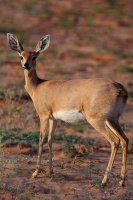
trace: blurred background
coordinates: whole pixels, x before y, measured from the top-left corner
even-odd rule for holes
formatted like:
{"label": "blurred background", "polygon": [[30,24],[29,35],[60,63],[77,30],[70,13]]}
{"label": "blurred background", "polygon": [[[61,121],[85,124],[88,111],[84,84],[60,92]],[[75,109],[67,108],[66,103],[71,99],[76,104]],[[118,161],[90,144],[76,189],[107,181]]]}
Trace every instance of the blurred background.
{"label": "blurred background", "polygon": [[39,0],[41,1],[34,0],[30,1],[23,0],[17,1],[1,0],[0,3],[0,66],[0,85],[7,86],[20,84],[20,77],[17,69],[20,65],[20,61],[17,54],[10,49],[6,40],[6,33],[9,32],[17,35],[26,50],[33,50],[40,38],[46,34],[51,34],[51,43],[49,48],[45,53],[41,54],[38,60],[38,74],[47,79],[69,79],[80,78],[103,77],[113,79],[122,83],[131,90],[133,85],[132,78],[133,69],[132,65],[133,61],[133,1],[131,0],[123,1],[125,0],[94,0],[90,1],[86,0],[83,1],[79,0],[69,0],[65,1],[59,0]]}

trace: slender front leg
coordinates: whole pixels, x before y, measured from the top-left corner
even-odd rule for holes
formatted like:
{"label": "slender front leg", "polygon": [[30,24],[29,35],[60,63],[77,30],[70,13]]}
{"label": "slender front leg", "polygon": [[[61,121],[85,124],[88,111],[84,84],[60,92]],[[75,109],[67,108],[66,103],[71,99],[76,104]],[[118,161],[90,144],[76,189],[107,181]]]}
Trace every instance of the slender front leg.
{"label": "slender front leg", "polygon": [[32,174],[32,178],[35,178],[37,175],[39,171],[41,162],[41,156],[42,152],[43,144],[44,139],[48,124],[48,119],[47,118],[43,118],[41,119],[40,120],[40,130],[39,145],[39,149],[37,161],[37,164],[35,172]]}
{"label": "slender front leg", "polygon": [[51,175],[53,173],[52,158],[52,147],[53,137],[57,122],[51,119],[49,121],[49,131],[48,138],[49,152],[49,174]]}

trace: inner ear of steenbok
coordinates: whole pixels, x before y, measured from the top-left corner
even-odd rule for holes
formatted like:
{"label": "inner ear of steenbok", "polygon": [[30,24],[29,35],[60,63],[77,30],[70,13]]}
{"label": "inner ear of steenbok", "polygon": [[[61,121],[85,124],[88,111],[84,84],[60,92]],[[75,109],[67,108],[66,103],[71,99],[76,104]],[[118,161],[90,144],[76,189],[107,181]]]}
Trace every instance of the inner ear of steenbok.
{"label": "inner ear of steenbok", "polygon": [[39,42],[38,42],[36,47],[34,51],[37,53],[40,53],[44,51],[49,47],[50,41],[50,35],[47,35],[43,36]]}
{"label": "inner ear of steenbok", "polygon": [[[23,50],[24,52],[24,50],[21,44],[15,35],[11,34],[12,33],[7,33],[7,39],[11,49],[12,49],[16,51],[17,51],[20,55]],[[49,47],[50,41],[50,35],[46,35],[44,36],[43,36],[39,42],[37,44],[37,46],[36,46],[34,51],[39,54],[40,53],[44,51]]]}
{"label": "inner ear of steenbok", "polygon": [[7,33],[7,39],[11,49],[15,50],[16,51],[21,54],[22,50],[23,52],[24,50],[21,44],[18,40],[16,36],[10,33]]}

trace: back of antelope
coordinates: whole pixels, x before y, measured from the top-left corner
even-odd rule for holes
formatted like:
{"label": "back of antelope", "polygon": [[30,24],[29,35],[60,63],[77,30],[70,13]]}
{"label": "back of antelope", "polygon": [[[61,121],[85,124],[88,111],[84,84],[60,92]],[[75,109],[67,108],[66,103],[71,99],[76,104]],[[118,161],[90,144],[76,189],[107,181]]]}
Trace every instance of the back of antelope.
{"label": "back of antelope", "polygon": [[69,80],[43,80],[38,77],[36,71],[36,59],[39,55],[42,52],[48,48],[50,41],[50,35],[47,35],[41,38],[36,47],[34,51],[25,51],[15,35],[8,33],[7,38],[10,46],[13,50],[17,51],[20,57],[21,61],[22,68],[24,69],[25,83],[25,88],[31,97],[33,101],[36,110],[39,116],[40,120],[40,129],[39,150],[36,169],[32,176],[34,179],[38,173],[40,168],[42,148],[43,148],[43,142],[45,134],[48,128],[49,161],[49,167],[50,173],[53,173],[52,160],[52,145],[53,135],[56,127],[56,123],[58,119],[71,123],[80,122],[78,121],[86,120],[100,133],[108,140],[111,145],[111,154],[105,174],[101,184],[106,184],[110,172],[120,143],[123,149],[122,161],[120,186],[124,185],[125,176],[126,170],[126,164],[128,143],[128,139],[125,135],[119,124],[118,119],[122,112],[126,102],[128,96],[127,92],[124,87],[120,84],[116,82],[109,80],[97,78],[91,79]]}

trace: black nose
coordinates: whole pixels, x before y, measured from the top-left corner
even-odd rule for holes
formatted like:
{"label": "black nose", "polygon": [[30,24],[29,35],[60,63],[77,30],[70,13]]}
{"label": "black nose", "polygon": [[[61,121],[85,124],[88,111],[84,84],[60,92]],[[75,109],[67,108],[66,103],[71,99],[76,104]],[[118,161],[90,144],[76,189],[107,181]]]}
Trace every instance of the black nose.
{"label": "black nose", "polygon": [[30,69],[30,67],[29,63],[25,63],[24,65],[25,69]]}

